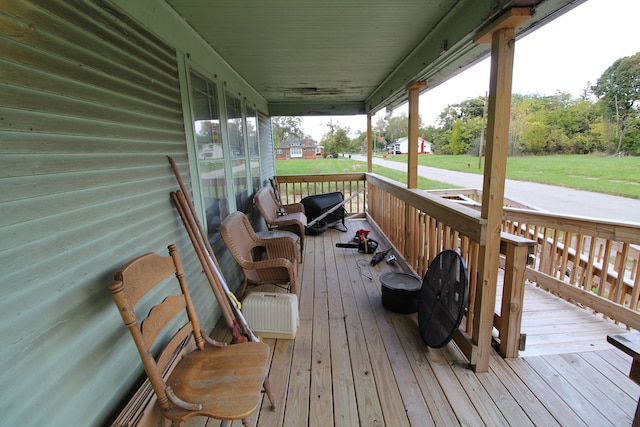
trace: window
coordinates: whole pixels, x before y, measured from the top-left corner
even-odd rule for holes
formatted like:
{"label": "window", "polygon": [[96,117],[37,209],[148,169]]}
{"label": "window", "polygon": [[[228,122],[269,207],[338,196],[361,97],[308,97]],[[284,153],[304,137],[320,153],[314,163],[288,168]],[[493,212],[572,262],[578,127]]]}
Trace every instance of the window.
{"label": "window", "polygon": [[191,71],[190,76],[191,83],[194,120],[194,130],[199,167],[202,197],[206,215],[206,225],[210,240],[217,235],[220,223],[229,214],[229,210],[224,163],[223,147],[217,89],[215,83],[204,78]]}
{"label": "window", "polygon": [[260,181],[261,173],[259,141],[257,125],[257,112],[252,108],[247,106],[246,113],[247,141],[248,145],[250,168],[252,188],[254,194],[260,187]]}
{"label": "window", "polygon": [[232,186],[235,197],[237,211],[238,210],[248,214],[250,206],[248,190],[247,173],[244,133],[244,127],[241,100],[233,95],[226,91],[227,121],[227,127],[229,138],[229,143],[231,158],[232,182]]}
{"label": "window", "polygon": [[302,156],[302,148],[299,146],[291,146],[290,151],[291,158],[301,158]]}

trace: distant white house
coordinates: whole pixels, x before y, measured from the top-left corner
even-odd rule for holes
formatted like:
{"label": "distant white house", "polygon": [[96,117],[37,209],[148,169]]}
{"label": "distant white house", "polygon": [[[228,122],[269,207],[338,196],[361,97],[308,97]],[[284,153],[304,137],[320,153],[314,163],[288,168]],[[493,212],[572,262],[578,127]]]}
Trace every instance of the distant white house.
{"label": "distant white house", "polygon": [[209,143],[201,146],[197,157],[201,160],[216,159],[223,159],[223,149],[221,143]]}
{"label": "distant white house", "polygon": [[[389,154],[408,154],[408,137],[404,137],[399,139],[395,142],[387,146]],[[424,139],[424,135],[418,138],[418,153],[422,154],[425,153],[432,153],[432,143]]]}

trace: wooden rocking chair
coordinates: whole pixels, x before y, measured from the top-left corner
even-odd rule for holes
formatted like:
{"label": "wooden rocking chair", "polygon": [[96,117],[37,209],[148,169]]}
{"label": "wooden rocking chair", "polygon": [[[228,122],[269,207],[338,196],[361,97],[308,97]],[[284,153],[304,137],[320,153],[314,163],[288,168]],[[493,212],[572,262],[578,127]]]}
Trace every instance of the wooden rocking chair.
{"label": "wooden rocking chair", "polygon": [[[169,245],[169,257],[163,257],[154,253],[145,254],[133,260],[116,273],[115,280],[110,289],[124,321],[136,344],[146,372],[154,389],[162,415],[172,421],[172,426],[182,426],[184,421],[195,416],[204,416],[221,420],[224,426],[228,420],[242,420],[243,425],[249,425],[251,416],[260,405],[262,385],[267,383],[269,347],[263,342],[250,342],[228,345],[215,342],[202,331],[186,284],[182,264],[175,245]],[[181,292],[167,296],[152,292],[162,301],[153,306],[146,318],[140,323],[134,311],[136,304],[158,284],[173,275],[177,278]],[[180,313],[179,318],[188,320],[171,339],[157,359],[153,356],[152,346],[167,324],[171,324]],[[174,352],[184,340],[190,337],[194,339],[197,348],[184,356],[168,376],[163,375],[171,358],[166,356]],[[267,388],[267,394],[273,404]]]}

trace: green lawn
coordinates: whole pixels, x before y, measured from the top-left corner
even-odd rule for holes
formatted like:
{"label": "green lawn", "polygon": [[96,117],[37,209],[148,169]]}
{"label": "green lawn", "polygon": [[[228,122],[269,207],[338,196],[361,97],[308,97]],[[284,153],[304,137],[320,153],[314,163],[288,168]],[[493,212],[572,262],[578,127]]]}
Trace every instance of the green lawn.
{"label": "green lawn", "polygon": [[[596,192],[640,199],[640,157],[609,157],[590,155],[557,155],[553,156],[512,157],[507,160],[507,178],[511,179],[543,183]],[[287,175],[292,174],[310,174],[351,172],[365,170],[365,163],[345,158],[336,159],[283,161],[276,161],[277,174]],[[482,174],[484,169],[478,167],[478,158],[473,156],[431,155],[419,155],[419,165],[435,167],[452,170]],[[374,172],[406,184],[406,173],[374,165]],[[419,178],[419,189],[428,189],[455,188],[455,186],[435,181]],[[407,155],[387,156],[387,160],[407,162]]]}
{"label": "green lawn", "polygon": [[[321,174],[342,173],[361,172],[366,171],[366,163],[345,158],[340,158],[336,159],[300,160],[276,160],[276,174],[281,175],[300,175]],[[405,184],[407,179],[406,173],[376,165],[373,165],[373,172]],[[418,177],[418,188],[427,190],[457,188],[457,186],[450,184]]]}
{"label": "green lawn", "polygon": [[[507,178],[511,179],[543,183],[596,192],[640,199],[640,157],[608,157],[592,155],[555,155],[549,156],[510,157],[507,161]],[[428,155],[421,155],[418,160],[421,165],[436,167],[452,170],[483,174],[484,158],[482,168],[478,169],[478,158],[474,156]],[[388,160],[406,162],[407,155],[387,156]]]}

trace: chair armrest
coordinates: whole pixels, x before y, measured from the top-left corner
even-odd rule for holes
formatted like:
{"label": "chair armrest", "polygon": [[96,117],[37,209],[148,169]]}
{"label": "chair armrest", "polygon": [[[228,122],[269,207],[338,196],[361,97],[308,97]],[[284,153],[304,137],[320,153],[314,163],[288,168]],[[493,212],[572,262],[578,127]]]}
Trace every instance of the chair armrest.
{"label": "chair armrest", "polygon": [[300,227],[301,232],[304,232],[304,225],[299,219],[295,218],[290,218],[292,219],[287,218],[287,214],[283,216],[279,216],[275,221],[271,222],[271,226],[276,228],[279,227],[285,226],[296,225]]}
{"label": "chair armrest", "polygon": [[292,203],[294,204],[282,205],[282,207],[286,213],[293,213],[298,212],[305,213],[305,209],[303,204],[299,203]]}
{"label": "chair armrest", "polygon": [[285,268],[293,270],[293,265],[291,261],[287,259],[283,258],[276,258],[274,259],[270,259],[266,260],[249,262],[245,263],[245,268],[250,269],[256,270],[260,270],[269,269],[277,267]]}
{"label": "chair armrest", "polygon": [[260,243],[265,247],[268,259],[285,258],[295,263],[298,261],[298,253],[297,243],[290,237],[274,237],[276,238],[261,239]]}

